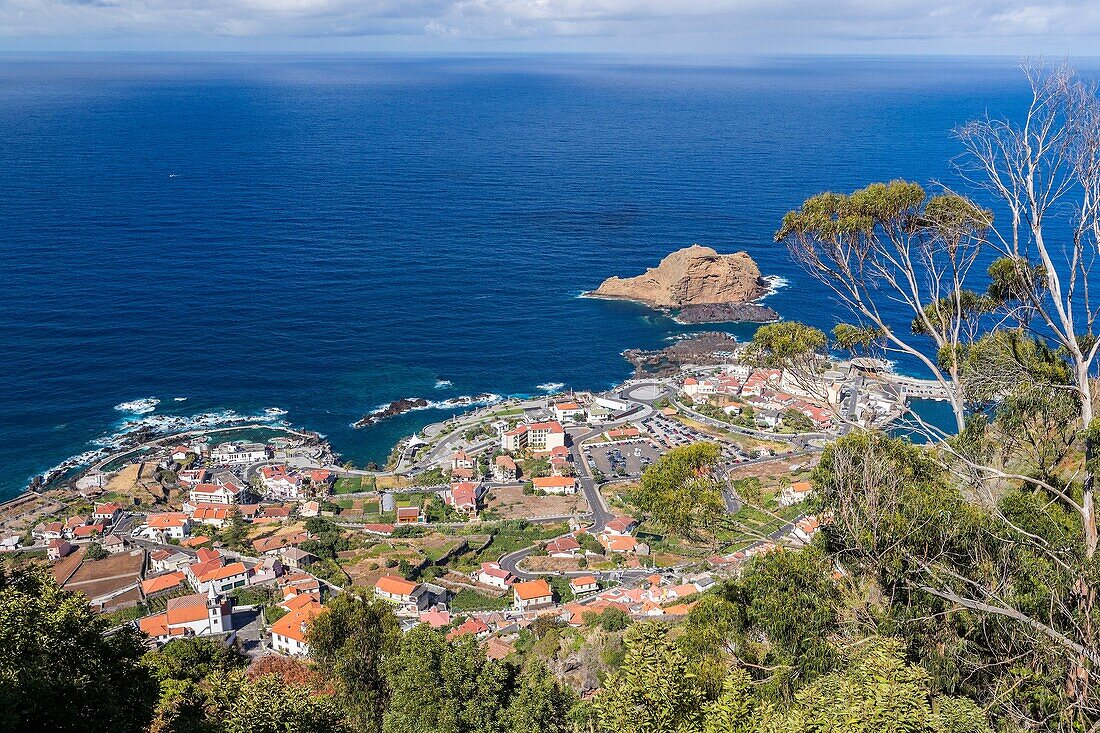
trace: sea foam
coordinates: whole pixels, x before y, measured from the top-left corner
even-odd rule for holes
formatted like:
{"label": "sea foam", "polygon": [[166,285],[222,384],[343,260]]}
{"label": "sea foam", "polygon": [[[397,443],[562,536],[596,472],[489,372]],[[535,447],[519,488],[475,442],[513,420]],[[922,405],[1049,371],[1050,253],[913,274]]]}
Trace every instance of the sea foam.
{"label": "sea foam", "polygon": [[122,412],[134,414],[146,414],[154,411],[156,407],[162,401],[158,398],[154,397],[150,397],[124,402],[119,404],[114,407],[115,410]]}

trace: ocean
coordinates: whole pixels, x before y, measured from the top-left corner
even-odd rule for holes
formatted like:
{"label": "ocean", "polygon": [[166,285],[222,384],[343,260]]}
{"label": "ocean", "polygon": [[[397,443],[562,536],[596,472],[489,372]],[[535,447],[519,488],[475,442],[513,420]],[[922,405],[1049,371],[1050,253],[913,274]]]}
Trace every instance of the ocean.
{"label": "ocean", "polygon": [[[383,460],[396,439],[448,414],[444,409],[416,411],[359,431],[350,424],[380,405],[404,396],[439,400],[479,393],[536,394],[549,385],[602,390],[630,376],[623,349],[660,347],[689,329],[638,305],[578,297],[609,275],[636,275],[672,250],[695,243],[752,254],[764,272],[787,284],[764,301],[786,317],[829,328],[843,316],[821,286],[807,279],[771,239],[784,212],[816,193],[895,178],[952,182],[953,127],[979,114],[1017,114],[1026,102],[1025,82],[1011,59],[767,58],[704,64],[579,57],[400,58],[126,57],[68,56],[0,59],[0,344],[0,498],[16,494],[30,478],[72,455],[95,449],[138,420],[188,419],[195,415],[274,417],[325,434],[340,453],[359,464]],[[752,326],[728,329],[747,339]]]}

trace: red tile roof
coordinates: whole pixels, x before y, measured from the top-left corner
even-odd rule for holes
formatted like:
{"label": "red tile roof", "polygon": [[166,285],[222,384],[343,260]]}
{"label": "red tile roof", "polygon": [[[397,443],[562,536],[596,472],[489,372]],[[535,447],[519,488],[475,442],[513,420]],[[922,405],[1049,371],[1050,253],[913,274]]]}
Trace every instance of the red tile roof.
{"label": "red tile roof", "polygon": [[516,597],[522,600],[533,600],[545,597],[549,597],[552,595],[550,587],[546,581],[540,578],[532,581],[528,581],[517,583],[513,586],[513,590]]}

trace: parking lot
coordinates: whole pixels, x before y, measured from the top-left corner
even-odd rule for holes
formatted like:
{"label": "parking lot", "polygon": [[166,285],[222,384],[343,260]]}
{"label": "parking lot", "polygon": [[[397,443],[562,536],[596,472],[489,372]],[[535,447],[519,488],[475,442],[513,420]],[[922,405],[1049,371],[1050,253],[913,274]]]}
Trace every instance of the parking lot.
{"label": "parking lot", "polygon": [[584,453],[589,465],[593,466],[606,476],[639,476],[643,469],[658,458],[661,453],[660,449],[646,438],[635,441],[604,445],[585,446]]}
{"label": "parking lot", "polygon": [[733,444],[722,441],[718,441],[712,436],[707,435],[679,422],[660,415],[655,415],[642,422],[641,426],[651,435],[657,444],[669,448],[681,446],[703,441],[718,442],[723,448],[724,460],[729,463],[737,463],[745,461],[749,458]]}

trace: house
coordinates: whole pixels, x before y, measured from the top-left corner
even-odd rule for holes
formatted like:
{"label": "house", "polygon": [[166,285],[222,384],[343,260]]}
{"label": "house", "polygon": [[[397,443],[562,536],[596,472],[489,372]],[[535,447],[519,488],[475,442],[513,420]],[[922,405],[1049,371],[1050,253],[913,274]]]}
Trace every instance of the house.
{"label": "house", "polygon": [[498,563],[492,562],[482,563],[480,571],[476,575],[476,580],[482,584],[501,589],[506,589],[515,582],[514,576],[508,571],[502,568]]}
{"label": "house", "polygon": [[267,496],[275,499],[296,500],[302,495],[303,481],[301,477],[293,474],[289,474],[285,465],[278,464],[261,467],[261,481]]}
{"label": "house", "polygon": [[568,558],[575,557],[581,550],[581,545],[573,536],[566,536],[551,540],[546,544],[545,549],[551,557],[562,558]]}
{"label": "house", "polygon": [[599,585],[595,577],[590,575],[571,578],[569,582],[569,586],[574,595],[578,595],[599,590]]}
{"label": "house", "polygon": [[76,527],[72,532],[72,538],[75,540],[89,540],[100,536],[105,533],[106,529],[105,524],[93,524]]}
{"label": "house", "polygon": [[488,626],[484,621],[477,618],[469,618],[464,623],[448,632],[447,639],[452,641],[462,636],[472,635],[479,639],[489,636],[490,630]]}
{"label": "house", "polygon": [[532,483],[535,490],[544,492],[550,494],[573,494],[577,492],[578,488],[577,480],[573,477],[567,476],[547,476],[545,477],[536,477],[532,479]]}
{"label": "house", "polygon": [[36,525],[32,532],[32,536],[36,539],[44,541],[49,541],[63,538],[64,534],[64,523],[59,522],[42,523]]}
{"label": "house", "polygon": [[689,397],[695,397],[699,392],[699,381],[693,377],[687,377],[684,381],[681,388],[681,392]]}
{"label": "house", "polygon": [[453,507],[457,510],[462,511],[468,514],[476,514],[477,508],[479,489],[479,485],[471,482],[461,482],[450,485],[452,486],[444,493],[444,503]]}
{"label": "house", "polygon": [[219,528],[223,527],[229,520],[230,516],[230,510],[228,506],[213,504],[199,504],[194,507],[192,517],[193,521],[199,524],[208,524],[214,527]]}
{"label": "house", "polygon": [[422,612],[419,616],[419,621],[430,626],[434,629],[439,629],[444,628],[450,625],[452,620],[452,616],[448,611],[433,609],[433,610]]}
{"label": "house", "polygon": [[67,519],[64,524],[63,532],[66,537],[72,538],[76,529],[80,527],[86,526],[89,524],[88,517],[81,515],[77,515]]}
{"label": "house", "polygon": [[320,503],[315,500],[311,500],[302,503],[300,507],[299,515],[304,518],[320,516],[321,514],[321,510]]}
{"label": "house", "polygon": [[209,549],[200,549],[196,554],[195,561],[185,567],[184,571],[187,575],[189,580],[193,585],[197,585],[199,581],[198,578],[207,574],[216,569],[221,568],[224,564],[224,559],[217,550]]}
{"label": "house", "polygon": [[283,548],[279,552],[279,556],[287,566],[293,569],[303,569],[318,559],[312,554],[297,547],[292,546]]}
{"label": "house", "polygon": [[286,522],[290,520],[292,512],[292,508],[285,506],[267,505],[259,506],[254,520],[259,523],[282,522]]}
{"label": "house", "polygon": [[316,594],[308,592],[297,592],[297,589],[291,588],[285,591],[283,601],[277,605],[289,612],[300,610],[308,606],[319,603],[319,593]]}
{"label": "house", "polygon": [[148,515],[146,526],[159,535],[162,541],[167,538],[182,539],[190,532],[190,518],[185,512],[167,512]]}
{"label": "house", "polygon": [[252,575],[250,579],[250,584],[255,585],[259,585],[277,580],[284,573],[285,568],[281,560],[277,557],[266,556],[261,559],[260,563],[252,568]]}
{"label": "house", "polygon": [[637,526],[637,520],[625,515],[620,515],[605,524],[605,532],[611,534],[623,535],[630,534]]}
{"label": "house", "polygon": [[572,459],[569,449],[564,446],[558,446],[550,450],[549,454],[550,458],[560,458],[568,460]]}
{"label": "house", "polygon": [[193,506],[204,505],[228,505],[240,503],[244,492],[242,488],[233,483],[229,483],[221,485],[212,483],[200,483],[192,487],[189,493],[189,504]]}
{"label": "house", "polygon": [[178,462],[182,462],[188,459],[189,454],[192,453],[191,449],[185,445],[179,445],[181,446],[176,446],[170,449],[169,454],[172,461]]}
{"label": "house", "polygon": [[319,493],[327,493],[336,480],[336,476],[332,471],[325,469],[311,469],[307,475],[310,485],[314,492]]}
{"label": "house", "polygon": [[177,482],[190,487],[202,483],[208,482],[210,477],[210,472],[206,469],[192,469],[188,470],[182,470],[177,473]]}
{"label": "house", "polygon": [[450,479],[452,482],[463,481],[472,481],[476,475],[476,471],[471,468],[453,468],[450,473]]}
{"label": "house", "polygon": [[93,514],[93,520],[98,523],[112,525],[122,516],[122,506],[117,503],[106,503],[96,505]]}
{"label": "house", "polygon": [[176,590],[183,587],[186,580],[186,575],[180,571],[175,571],[151,577],[143,580],[141,585],[143,596],[148,597]]}
{"label": "house", "polygon": [[802,481],[792,483],[781,491],[779,499],[779,504],[784,507],[788,507],[806,500],[812,495],[812,485],[808,482]]}
{"label": "house", "polygon": [[518,468],[514,460],[510,457],[506,455],[498,455],[494,461],[493,472],[494,481],[503,482],[508,482],[515,481],[518,477]]}
{"label": "house", "polygon": [[522,611],[544,607],[552,604],[553,600],[552,590],[546,580],[540,578],[535,580],[515,583],[512,587],[515,609]]}
{"label": "house", "polygon": [[125,539],[113,534],[108,534],[101,543],[104,550],[112,554],[123,552],[129,550],[129,544]]}
{"label": "house", "polygon": [[288,613],[273,624],[271,628],[271,646],[275,651],[283,654],[305,656],[309,654],[309,648],[307,638],[310,624],[323,610],[321,604],[311,599],[310,603]]}
{"label": "house", "polygon": [[56,561],[69,555],[73,549],[72,545],[67,540],[56,538],[49,541],[47,548],[47,556],[50,561]]}
{"label": "house", "polygon": [[453,454],[451,465],[452,470],[459,469],[472,470],[474,467],[474,461],[465,451],[460,449]]}
{"label": "house", "polygon": [[584,408],[575,402],[562,402],[554,405],[551,409],[557,421],[561,422],[574,421],[579,421],[584,419]]}
{"label": "house", "polygon": [[419,507],[398,507],[396,510],[396,522],[398,525],[409,524],[421,524],[426,523],[426,517],[421,515]]}
{"label": "house", "polygon": [[607,552],[630,554],[648,554],[648,546],[638,542],[633,536],[627,535],[621,535],[607,532],[603,532],[596,536],[598,540]]}
{"label": "house", "polygon": [[391,536],[395,528],[395,525],[386,523],[374,523],[362,525],[361,530],[366,533],[379,536]]}
{"label": "house", "polygon": [[419,584],[407,580],[398,576],[386,575],[378,579],[375,584],[374,591],[376,596],[403,606],[418,606],[423,594]]}
{"label": "house", "polygon": [[268,459],[267,445],[256,443],[223,443],[213,448],[210,457],[211,461],[216,464],[250,464]]}
{"label": "house", "polygon": [[182,570],[192,563],[192,558],[186,554],[178,551],[163,549],[158,549],[150,552],[149,557],[150,566],[153,572],[160,573],[171,571]]}
{"label": "house", "polygon": [[227,565],[207,568],[200,574],[195,574],[195,583],[196,589],[202,592],[212,592],[222,594],[234,589],[247,586],[249,577],[249,572],[242,562],[235,562]]}
{"label": "house", "polygon": [[139,620],[139,628],[148,635],[159,642],[182,636],[199,636],[223,633],[232,630],[232,602],[217,596],[199,593],[169,599],[164,613],[146,617]]}
{"label": "house", "polygon": [[816,516],[810,515],[799,520],[796,524],[791,534],[797,539],[803,542],[809,542],[819,529],[821,524]]}
{"label": "house", "polygon": [[285,595],[289,593],[309,593],[320,599],[320,582],[316,577],[304,572],[296,572],[285,575],[280,581],[280,586],[283,590]]}
{"label": "house", "polygon": [[256,503],[249,504],[241,504],[237,506],[237,510],[242,518],[250,522],[256,519],[263,509],[263,505]]}
{"label": "house", "polygon": [[490,637],[485,644],[486,656],[490,659],[496,661],[500,661],[506,658],[510,654],[514,652],[514,644],[505,641],[497,637]]}

